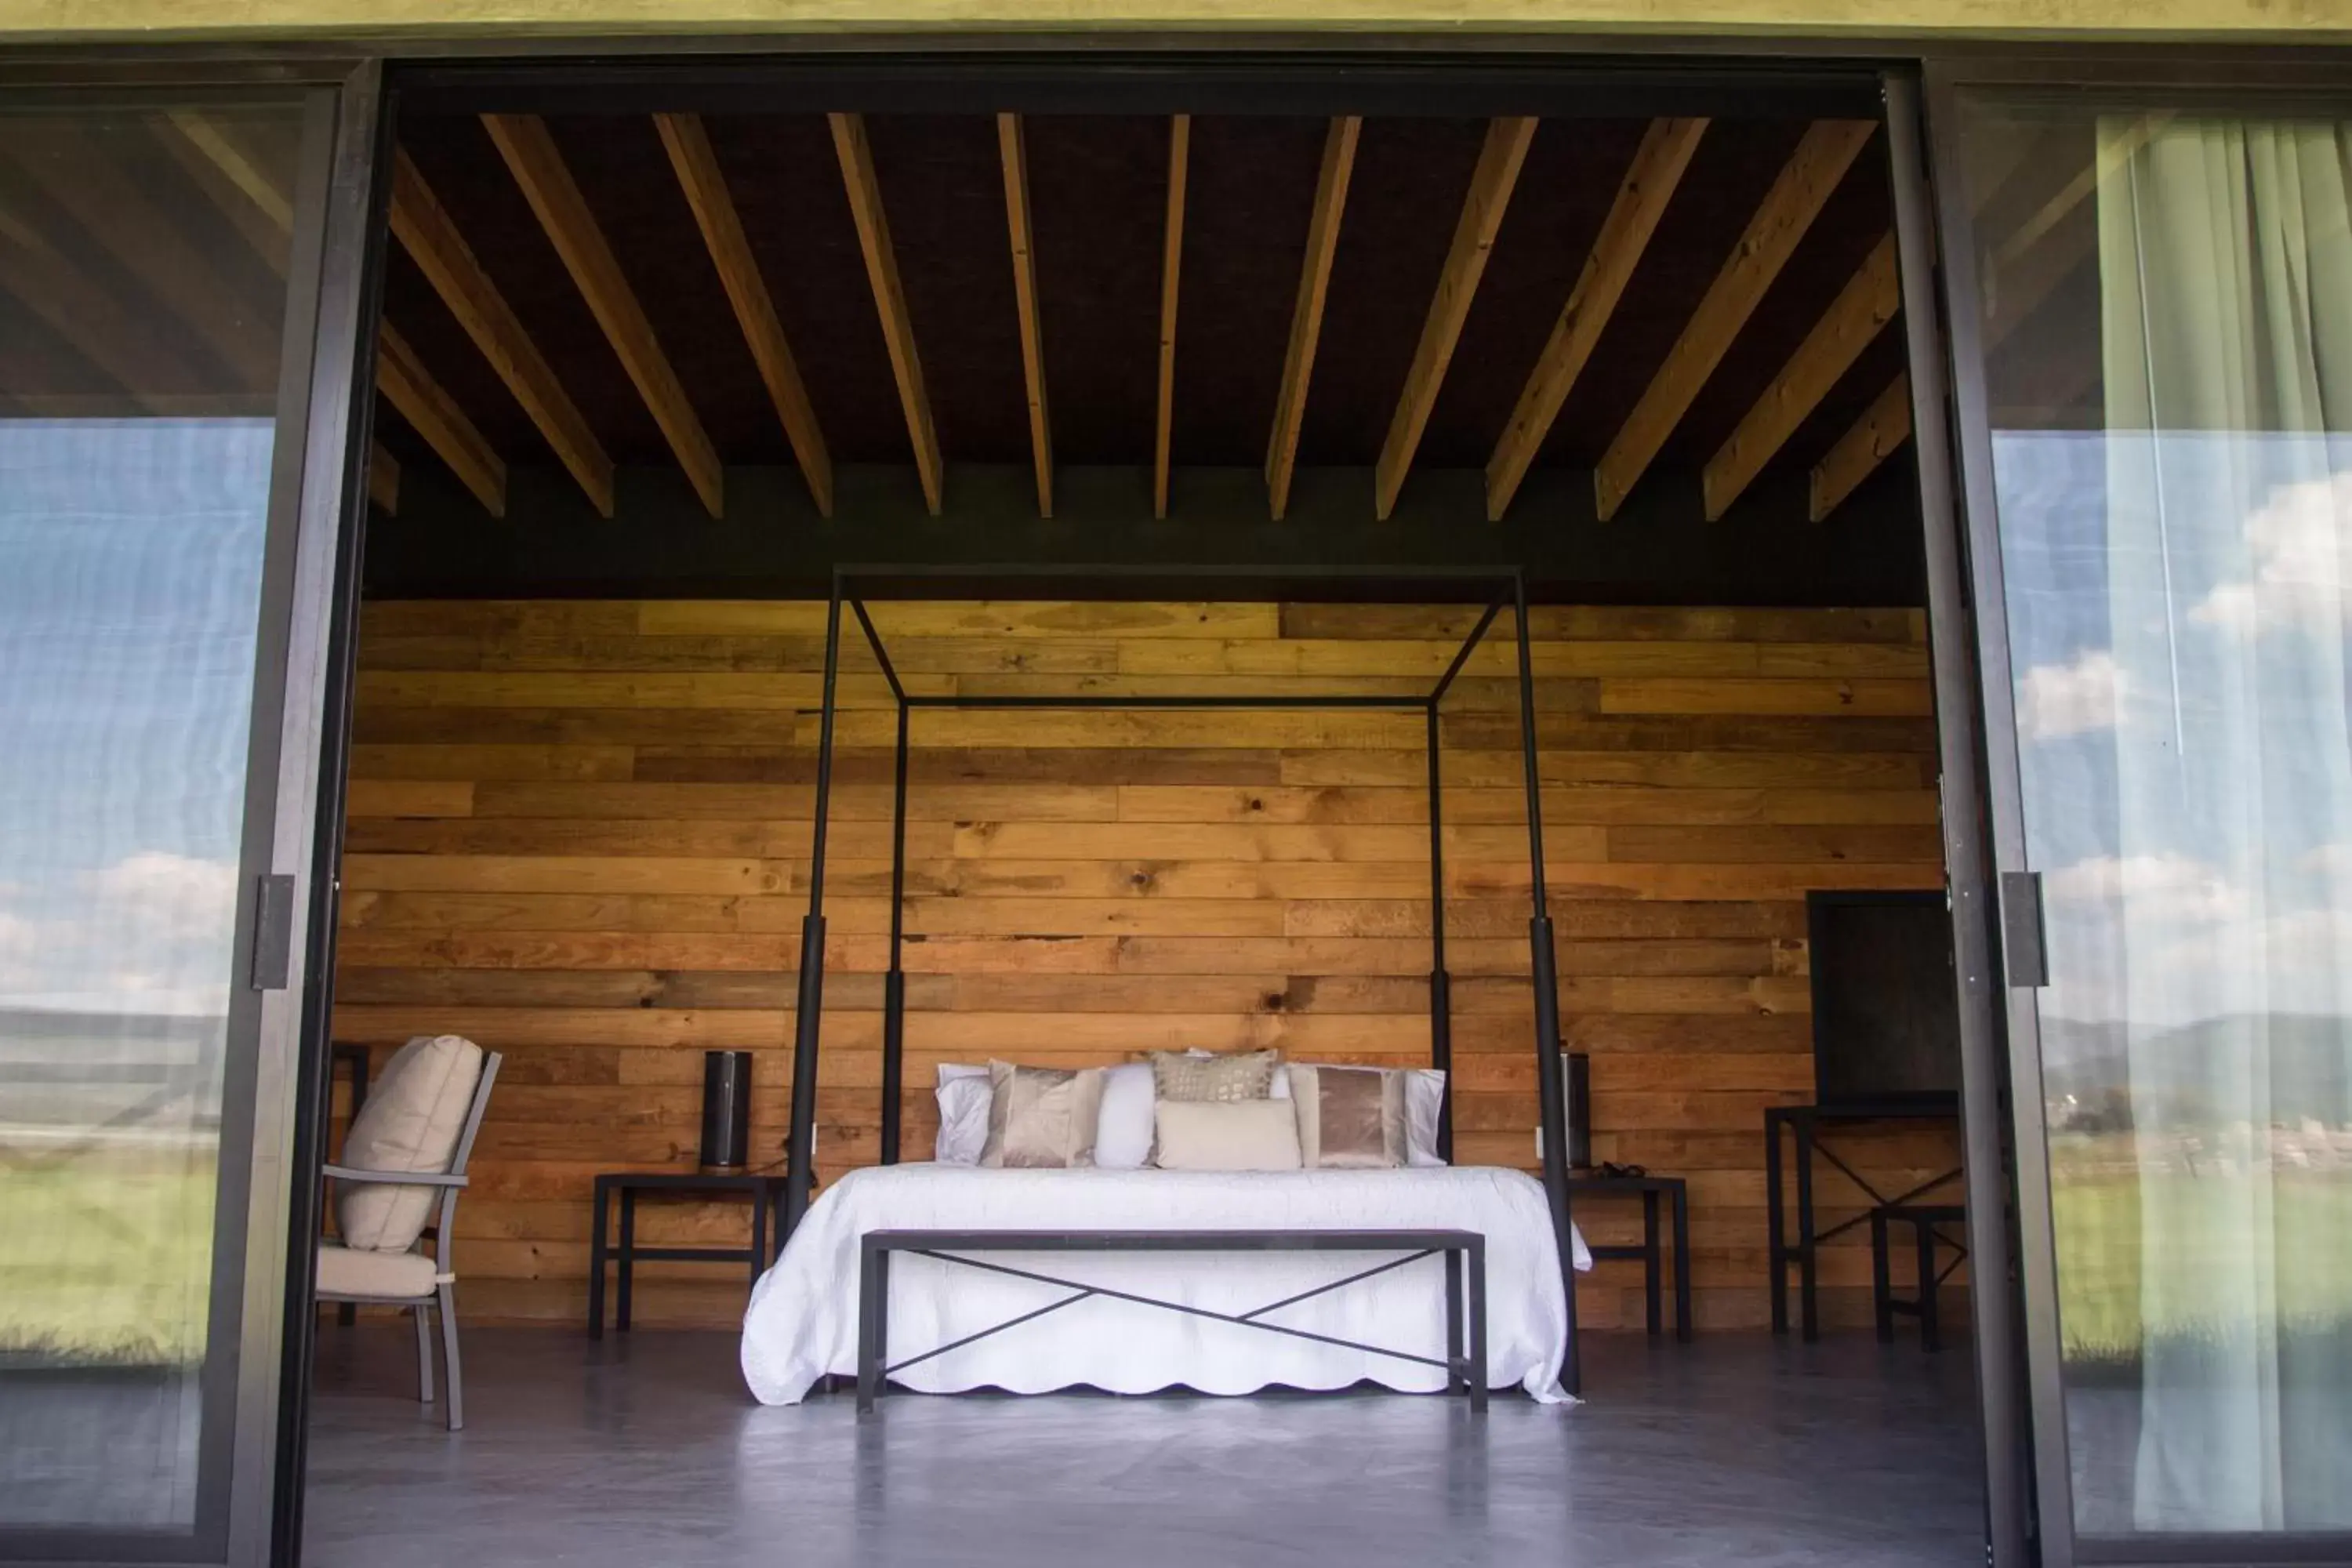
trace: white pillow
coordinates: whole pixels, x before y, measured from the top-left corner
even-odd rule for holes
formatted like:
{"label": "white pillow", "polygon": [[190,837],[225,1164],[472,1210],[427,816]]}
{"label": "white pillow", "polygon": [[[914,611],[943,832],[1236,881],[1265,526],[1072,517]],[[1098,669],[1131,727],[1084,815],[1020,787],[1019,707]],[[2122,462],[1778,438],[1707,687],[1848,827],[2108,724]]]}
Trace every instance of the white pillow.
{"label": "white pillow", "polygon": [[1442,1167],[1448,1163],[1439,1153],[1439,1134],[1448,1074],[1439,1069],[1412,1069],[1406,1079],[1407,1165],[1411,1167]]}
{"label": "white pillow", "polygon": [[1155,1079],[1150,1061],[1116,1065],[1103,1070],[1101,1097],[1094,1149],[1094,1161],[1097,1168],[1124,1170],[1143,1168],[1149,1162],[1154,1136]]}
{"label": "white pillow", "polygon": [[1160,1101],[1156,1107],[1157,1163],[1162,1169],[1225,1172],[1297,1171],[1302,1165],[1297,1118],[1290,1105],[1269,1099],[1234,1101]]}
{"label": "white pillow", "polygon": [[[1445,1166],[1448,1163],[1438,1154],[1438,1141],[1447,1074],[1440,1069],[1393,1069],[1406,1072],[1407,1166],[1423,1168]],[[1292,1097],[1286,1067],[1276,1069],[1271,1090],[1271,1099],[1286,1102]],[[1304,1066],[1338,1064],[1300,1064]]]}
{"label": "white pillow", "polygon": [[974,1071],[941,1066],[936,1096],[940,1111],[940,1123],[934,1158],[942,1164],[977,1165],[986,1143],[992,1093],[985,1068]]}

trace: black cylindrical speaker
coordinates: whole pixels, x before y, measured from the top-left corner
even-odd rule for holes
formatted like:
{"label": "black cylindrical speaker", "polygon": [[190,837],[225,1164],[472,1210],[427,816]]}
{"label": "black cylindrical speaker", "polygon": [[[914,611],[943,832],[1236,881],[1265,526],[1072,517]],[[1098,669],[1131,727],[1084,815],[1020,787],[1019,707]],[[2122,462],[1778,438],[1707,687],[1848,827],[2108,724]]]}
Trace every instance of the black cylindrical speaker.
{"label": "black cylindrical speaker", "polygon": [[706,1051],[700,1139],[700,1166],[706,1171],[737,1171],[749,1164],[751,1059],[750,1051]]}
{"label": "black cylindrical speaker", "polygon": [[1569,1053],[1562,1056],[1566,1076],[1566,1117],[1569,1132],[1569,1163],[1571,1169],[1581,1170],[1591,1167],[1592,1124],[1590,1094],[1590,1056],[1583,1053]]}

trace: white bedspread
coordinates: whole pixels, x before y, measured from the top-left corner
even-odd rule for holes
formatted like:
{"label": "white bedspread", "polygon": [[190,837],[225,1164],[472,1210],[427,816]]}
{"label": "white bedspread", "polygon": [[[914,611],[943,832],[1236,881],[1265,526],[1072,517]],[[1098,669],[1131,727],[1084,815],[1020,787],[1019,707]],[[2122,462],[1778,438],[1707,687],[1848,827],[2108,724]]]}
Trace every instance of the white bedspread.
{"label": "white bedspread", "polygon": [[[1235,1229],[1459,1228],[1486,1236],[1489,1382],[1495,1387],[1519,1384],[1539,1401],[1557,1402],[1566,1317],[1555,1240],[1540,1184],[1518,1171],[1480,1167],[1246,1173],[981,1169],[925,1163],[857,1169],[822,1194],[750,1300],[740,1357],[751,1392],[764,1404],[796,1404],[822,1374],[855,1375],[860,1237],[872,1229]],[[1235,1395],[1272,1385],[1328,1390],[1368,1380],[1402,1391],[1435,1392],[1444,1382],[1437,1368],[1097,1297],[909,1368],[894,1381],[924,1393],[993,1387],[1026,1394],[1081,1385],[1133,1394],[1176,1386]],[[1381,1261],[1350,1253],[988,1254],[986,1260],[1229,1313],[1247,1312]],[[898,1253],[890,1266],[888,1352],[895,1363],[1054,1301],[1066,1289]],[[1444,1264],[1434,1256],[1272,1314],[1286,1326],[1432,1356],[1444,1355]],[[1592,1266],[1581,1236],[1575,1237],[1576,1267]]]}

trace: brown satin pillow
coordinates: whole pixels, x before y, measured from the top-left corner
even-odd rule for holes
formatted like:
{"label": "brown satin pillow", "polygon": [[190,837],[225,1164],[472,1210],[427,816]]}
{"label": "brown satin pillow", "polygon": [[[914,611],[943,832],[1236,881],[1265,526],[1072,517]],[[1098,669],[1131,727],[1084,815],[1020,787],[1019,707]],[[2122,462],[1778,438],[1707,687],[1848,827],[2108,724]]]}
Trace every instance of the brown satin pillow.
{"label": "brown satin pillow", "polygon": [[1302,1164],[1308,1169],[1380,1169],[1403,1167],[1408,1155],[1404,1074],[1381,1068],[1292,1065],[1286,1069],[1298,1125]]}
{"label": "brown satin pillow", "polygon": [[1185,1052],[1158,1051],[1150,1053],[1157,1101],[1227,1102],[1271,1098],[1274,1073],[1280,1059],[1280,1051],[1272,1048],[1199,1057]]}
{"label": "brown satin pillow", "polygon": [[1068,1168],[1091,1166],[1101,1094],[1101,1069],[1046,1069],[992,1061],[989,1069],[992,1092],[987,1137],[978,1163],[987,1168]]}

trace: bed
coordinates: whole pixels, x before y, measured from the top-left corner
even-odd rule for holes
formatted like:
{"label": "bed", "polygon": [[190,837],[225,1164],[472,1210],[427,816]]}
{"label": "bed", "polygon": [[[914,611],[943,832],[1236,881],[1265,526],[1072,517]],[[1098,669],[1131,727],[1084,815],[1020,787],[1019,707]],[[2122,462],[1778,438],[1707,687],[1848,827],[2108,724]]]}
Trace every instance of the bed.
{"label": "bed", "polygon": [[[1165,1171],[984,1170],[925,1163],[856,1169],[819,1196],[751,1297],[741,1342],[742,1370],[753,1395],[765,1405],[797,1404],[822,1378],[856,1373],[859,1237],[884,1227],[971,1229],[1464,1228],[1488,1237],[1488,1384],[1558,1403],[1568,1320],[1552,1217],[1541,1184],[1517,1171],[1479,1167],[1228,1173]],[[1401,1392],[1438,1392],[1444,1376],[1433,1367],[1097,1298],[910,1366],[893,1377],[901,1387],[934,1394],[989,1388],[1025,1394],[1081,1387],[1133,1394],[1179,1387],[1216,1394],[1242,1394],[1274,1386],[1328,1391],[1368,1381]],[[1042,1272],[1223,1312],[1247,1312],[1381,1261],[1295,1253],[1219,1255],[1132,1254],[1038,1259]],[[1068,1292],[1053,1286],[905,1256],[893,1269],[888,1302],[894,1355],[917,1355],[1045,1306]],[[1273,1321],[1340,1338],[1426,1353],[1443,1343],[1443,1267],[1428,1258],[1283,1310]],[[1572,1234],[1576,1268],[1591,1267],[1582,1237]],[[992,1261],[1019,1264],[1023,1255],[992,1255]]]}
{"label": "bed", "polygon": [[[1576,1306],[1570,1270],[1591,1260],[1571,1221],[1555,935],[1548,900],[1527,584],[1517,568],[1169,568],[1209,598],[1237,574],[1372,603],[1385,588],[1461,606],[1475,619],[1453,660],[1426,690],[1209,693],[913,691],[901,681],[865,597],[986,597],[1089,584],[1109,598],[1135,593],[1154,575],[1118,566],[843,566],[835,567],[828,614],[812,835],[795,1001],[783,1255],[756,1288],[742,1342],[743,1372],[762,1403],[794,1403],[822,1377],[856,1373],[858,1238],[874,1230],[1006,1231],[1400,1229],[1475,1231],[1486,1241],[1489,1385],[1520,1384],[1538,1399],[1569,1399],[1580,1388]],[[1449,690],[1507,609],[1516,654],[1520,763],[1526,792],[1534,1084],[1540,1117],[1541,1184],[1516,1172],[1433,1163],[1370,1171],[982,1170],[900,1164],[906,1047],[907,805],[910,729],[917,714],[934,710],[1301,709],[1395,710],[1426,721],[1431,918],[1429,1072],[1445,1076],[1452,1067],[1451,978],[1446,966],[1442,710]],[[825,868],[845,611],[862,632],[898,709],[887,970],[884,973],[878,1166],[855,1172],[814,1199],[816,1112],[826,965]],[[1224,1394],[1277,1385],[1322,1390],[1369,1380],[1404,1391],[1444,1387],[1441,1369],[1097,1298],[1044,1317],[1036,1331],[993,1333],[907,1366],[893,1380],[917,1390],[993,1387],[1024,1393],[1082,1385],[1130,1394],[1176,1385]],[[1062,1257],[1056,1276],[1240,1314],[1331,1282],[1338,1254],[1161,1254]],[[1053,1286],[911,1255],[892,1271],[887,1316],[894,1356],[953,1342],[1049,1305]],[[1443,1264],[1432,1257],[1280,1310],[1350,1327],[1337,1337],[1423,1351],[1444,1347]],[[1451,1090],[1442,1089],[1431,1161],[1452,1160]]]}

